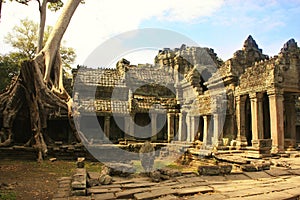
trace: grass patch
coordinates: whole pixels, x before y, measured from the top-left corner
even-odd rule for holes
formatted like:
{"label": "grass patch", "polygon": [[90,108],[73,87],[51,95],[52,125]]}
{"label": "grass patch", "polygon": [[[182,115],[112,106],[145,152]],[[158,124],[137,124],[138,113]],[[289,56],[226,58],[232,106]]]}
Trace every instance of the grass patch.
{"label": "grass patch", "polygon": [[0,200],[16,200],[16,193],[11,191],[1,191],[0,189]]}
{"label": "grass patch", "polygon": [[103,164],[99,162],[85,162],[85,168],[86,168],[88,172],[98,172],[100,173],[102,169]]}
{"label": "grass patch", "polygon": [[[154,167],[152,168],[157,169],[168,168],[180,170],[184,169],[184,167],[182,166],[180,166],[173,162],[169,161],[159,160],[155,160],[154,165]],[[133,160],[135,161],[132,161],[137,173],[144,172],[144,170],[141,164],[141,161],[137,160]]]}

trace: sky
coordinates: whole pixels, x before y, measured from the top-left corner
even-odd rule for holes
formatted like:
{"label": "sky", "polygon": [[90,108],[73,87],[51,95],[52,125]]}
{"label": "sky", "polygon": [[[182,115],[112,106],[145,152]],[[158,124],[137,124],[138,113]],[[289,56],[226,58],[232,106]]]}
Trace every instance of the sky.
{"label": "sky", "polygon": [[[231,58],[234,52],[242,48],[244,40],[251,34],[265,54],[272,56],[278,54],[284,43],[293,37],[298,43],[300,40],[300,28],[298,20],[300,17],[300,0],[265,0],[261,1],[249,0],[129,0],[86,0],[84,4],[79,5],[65,34],[64,39],[66,41],[65,45],[75,48],[77,54],[77,58],[74,66],[87,63],[90,54],[100,46],[111,39],[135,30],[142,30],[146,28],[167,30],[184,36],[193,41],[201,47],[206,47],[213,48],[219,57],[224,60]],[[14,50],[9,45],[5,44],[4,39],[5,35],[12,30],[13,26],[18,25],[21,19],[28,18],[38,22],[39,15],[37,2],[33,0],[28,6],[9,1],[3,5],[2,12],[2,17],[0,25],[0,54],[4,54]],[[123,57],[129,60],[134,64],[141,63],[152,63],[157,50],[167,46],[156,46],[151,49],[146,47],[152,47],[148,40],[144,42],[148,44],[143,48],[139,48],[126,52],[121,55],[116,55],[116,59]],[[49,11],[47,17],[47,25],[54,25],[60,12],[54,13]],[[157,34],[158,39],[161,36]]]}

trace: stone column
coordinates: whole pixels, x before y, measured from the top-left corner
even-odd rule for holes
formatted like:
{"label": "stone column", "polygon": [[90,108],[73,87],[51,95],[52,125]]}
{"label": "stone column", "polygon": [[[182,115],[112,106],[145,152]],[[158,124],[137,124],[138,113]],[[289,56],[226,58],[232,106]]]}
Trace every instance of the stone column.
{"label": "stone column", "polygon": [[236,99],[236,112],[237,130],[237,146],[242,147],[247,146],[246,131],[246,127],[245,129],[246,123],[246,112],[245,105],[246,97],[248,96],[237,96]]}
{"label": "stone column", "polygon": [[174,114],[172,113],[168,113],[167,115],[168,131],[168,142],[170,143],[174,138]]}
{"label": "stone column", "polygon": [[207,145],[208,139],[209,125],[209,121],[208,116],[204,115],[206,116],[203,116],[204,125],[203,130],[203,146],[205,147]]}
{"label": "stone column", "polygon": [[287,97],[286,95],[284,100],[285,106],[285,116],[286,120],[285,135],[284,133],[285,139],[285,147],[291,150],[294,150],[296,143],[296,113],[295,100],[293,95],[288,95]]}
{"label": "stone column", "polygon": [[186,113],[179,113],[179,130],[178,137],[178,141],[183,141],[183,136],[186,135]]}
{"label": "stone column", "polygon": [[104,125],[104,132],[108,140],[109,140],[110,136],[110,116],[105,116]]}
{"label": "stone column", "polygon": [[218,145],[222,144],[223,133],[222,120],[222,115],[217,113],[216,112],[213,116],[214,124],[213,136],[212,140],[212,144],[216,146],[220,146]]}
{"label": "stone column", "polygon": [[262,93],[250,93],[251,107],[251,113],[252,131],[252,140],[264,139],[264,135],[263,130],[264,132],[263,123],[263,97]]}
{"label": "stone column", "polygon": [[186,141],[189,142],[191,141],[191,118],[189,114],[186,116],[186,125],[187,129],[186,134],[187,134]]}
{"label": "stone column", "polygon": [[191,126],[190,131],[190,142],[193,142],[194,141],[198,130],[199,122],[199,118],[195,116],[190,116],[190,128]]}
{"label": "stone column", "polygon": [[151,141],[156,141],[157,139],[157,133],[158,135],[157,128],[157,113],[151,113],[151,135],[152,133]]}
{"label": "stone column", "polygon": [[269,100],[270,112],[271,135],[272,143],[272,153],[279,153],[284,151],[284,121],[283,114],[284,108],[283,101],[284,99],[282,93],[281,93],[277,91],[268,91]]}
{"label": "stone column", "polygon": [[124,120],[125,132],[125,136],[126,138],[124,139],[130,139],[134,137],[133,127],[134,127],[132,118],[130,117],[132,116],[125,116],[124,118],[125,122]]}

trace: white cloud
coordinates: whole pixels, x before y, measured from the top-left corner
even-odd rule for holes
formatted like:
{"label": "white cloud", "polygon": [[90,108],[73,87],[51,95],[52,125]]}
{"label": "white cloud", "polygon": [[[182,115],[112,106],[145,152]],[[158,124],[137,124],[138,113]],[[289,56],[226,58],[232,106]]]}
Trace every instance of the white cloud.
{"label": "white cloud", "polygon": [[[211,0],[207,1],[193,0],[128,0],[124,1],[116,0],[98,0],[96,1],[86,1],[86,4],[79,6],[73,18],[64,38],[67,42],[67,45],[75,48],[78,55],[77,63],[82,63],[91,51],[107,39],[112,36],[122,32],[128,31],[133,29],[137,29],[142,21],[147,19],[154,18],[167,21],[192,22],[202,17],[211,15],[215,11],[223,4],[223,0]],[[36,2],[32,2],[28,7],[9,2],[3,5],[2,21],[0,24],[1,29],[0,38],[3,38],[6,33],[23,18],[28,17],[37,21],[39,18]],[[48,12],[48,24],[53,25],[59,13],[52,13]],[[0,42],[0,53],[6,53],[7,47]]]}

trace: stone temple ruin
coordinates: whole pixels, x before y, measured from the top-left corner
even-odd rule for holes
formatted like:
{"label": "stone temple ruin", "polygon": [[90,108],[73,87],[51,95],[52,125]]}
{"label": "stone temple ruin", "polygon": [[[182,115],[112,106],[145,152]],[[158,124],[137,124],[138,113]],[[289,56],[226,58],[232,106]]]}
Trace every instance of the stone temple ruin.
{"label": "stone temple ruin", "polygon": [[[111,143],[121,145],[125,145],[149,141],[161,146],[169,144],[184,145],[189,145],[196,140],[200,141],[202,150],[222,150],[241,149],[248,150],[248,154],[254,157],[263,157],[275,153],[281,153],[295,150],[300,142],[300,50],[294,39],[289,40],[275,57],[270,57],[263,54],[253,38],[249,36],[244,43],[242,50],[236,51],[231,59],[224,62],[218,58],[213,49],[206,48],[181,46],[180,48],[160,50],[153,65],[149,64],[131,65],[129,61],[123,59],[119,61],[114,69],[101,68],[95,69],[84,67],[79,67],[73,70],[74,100],[77,115],[76,119],[78,131],[82,132],[83,141],[90,145],[105,144]],[[68,121],[67,113],[62,113],[58,110],[49,117],[47,132],[48,136],[59,144],[71,144],[74,139]],[[22,116],[18,116],[13,130],[15,144],[25,144],[31,137],[30,125],[25,123]],[[74,152],[77,147],[62,147]]]}
{"label": "stone temple ruin", "polygon": [[300,90],[300,50],[293,38],[287,42],[276,56],[270,57],[264,54],[250,35],[244,43],[242,50],[235,51],[233,58],[223,62],[218,58],[213,49],[182,46],[181,48],[160,50],[153,65],[148,64],[135,66],[125,59],[119,61],[115,69],[91,69],[84,67],[78,67],[74,72],[75,88],[74,101],[80,114],[79,124],[80,130],[89,131],[85,138],[91,143],[105,143],[109,141],[113,143],[139,142],[150,140],[154,143],[190,143],[196,140],[201,140],[203,149],[248,149],[251,155],[261,157],[266,156],[271,153],[281,153],[287,150],[294,150],[300,142],[299,98]]}

